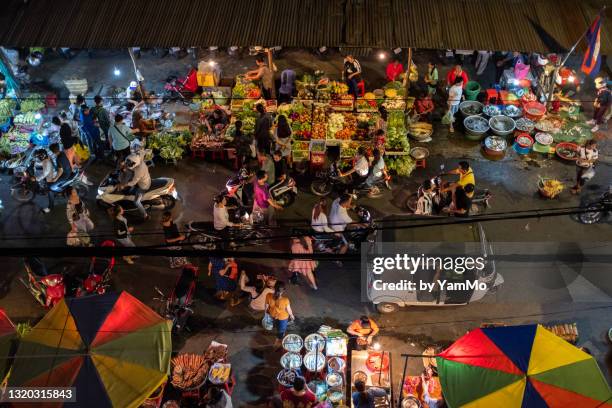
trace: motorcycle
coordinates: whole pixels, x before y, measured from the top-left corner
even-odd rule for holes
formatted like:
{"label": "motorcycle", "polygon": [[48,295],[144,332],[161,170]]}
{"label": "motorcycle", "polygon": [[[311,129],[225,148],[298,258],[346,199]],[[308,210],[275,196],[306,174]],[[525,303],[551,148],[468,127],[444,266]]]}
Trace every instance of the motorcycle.
{"label": "motorcycle", "polygon": [[42,306],[49,309],[62,300],[66,294],[66,286],[63,274],[50,273],[44,263],[38,258],[32,257],[28,257],[23,260],[27,277],[27,281],[20,277],[22,283]]}
{"label": "motorcycle", "polygon": [[[312,193],[321,197],[325,197],[329,195],[333,192],[337,192],[339,194],[346,192],[351,184],[340,174],[338,162],[332,162],[328,171],[323,173],[322,176],[312,181],[310,188]],[[383,196],[383,192],[381,188],[383,186],[390,190],[389,180],[385,179],[382,179],[373,186],[368,186],[363,183],[361,184],[352,192],[355,199],[360,196],[366,196],[370,198],[379,198]]]}
{"label": "motorcycle", "polygon": [[221,231],[215,230],[212,222],[200,222],[192,221],[185,225],[187,232],[187,242],[191,244],[194,249],[199,250],[234,249],[237,247],[239,242],[245,242],[249,245],[258,246],[265,244],[269,238],[269,230],[262,228],[257,228],[250,224],[244,222],[240,227],[230,228]]}
{"label": "motorcycle", "polygon": [[589,204],[584,207],[588,210],[588,212],[580,213],[578,217],[579,221],[584,224],[594,224],[600,222],[603,218],[607,219],[612,213],[612,184],[598,201]]}
{"label": "motorcycle", "polygon": [[[451,204],[452,197],[450,192],[442,192],[442,189],[446,187],[448,183],[442,181],[442,174],[440,174],[430,179],[432,187],[432,215],[437,215],[443,213],[443,209]],[[474,195],[471,200],[472,204],[470,211],[470,215],[474,215],[483,212],[490,207],[490,201],[493,197],[492,193],[487,189],[479,191],[475,191]],[[424,193],[422,184],[420,184],[416,191],[409,196],[406,201],[406,208],[414,213],[416,213],[418,200]]]}
{"label": "motorcycle", "polygon": [[[337,234],[342,234],[348,245],[348,252],[353,253],[360,252],[361,244],[365,242],[373,243],[376,235],[376,225],[369,210],[361,206],[357,206],[352,210],[357,214],[359,221],[357,222],[366,226],[353,229],[347,229]],[[315,252],[324,253],[337,253],[345,242],[335,234],[331,233],[322,233],[310,231],[307,234],[311,234],[313,239],[313,248]],[[300,232],[305,234],[305,231]]]}
{"label": "motorcycle", "polygon": [[288,207],[294,203],[297,196],[298,191],[296,183],[294,179],[290,176],[286,176],[285,180],[277,183],[271,186],[269,191],[271,196],[278,204],[284,208]]}
{"label": "motorcycle", "polygon": [[[100,294],[104,294],[110,285],[110,280],[115,264],[115,257],[103,258],[92,257],[89,268],[89,272],[87,276],[75,290],[75,297],[80,297],[88,295]],[[115,247],[115,241],[107,240],[101,243],[101,247]]]}
{"label": "motorcycle", "polygon": [[[116,191],[116,188],[119,184],[119,171],[113,171],[106,176],[99,185],[96,199],[99,206],[103,208],[109,208],[120,204],[125,211],[134,211],[138,210],[135,204],[135,195],[121,191]],[[178,194],[175,187],[175,181],[171,178],[156,178],[151,180],[150,188],[144,193],[141,202],[146,210],[153,209],[168,210],[174,207],[178,198]]]}
{"label": "motorcycle", "polygon": [[188,331],[187,320],[194,312],[192,308],[199,268],[187,263],[183,268],[181,274],[176,282],[174,288],[168,297],[159,288],[155,287],[155,290],[159,296],[153,299],[163,303],[162,309],[160,313],[163,316],[172,321],[172,333],[179,333],[184,329]]}
{"label": "motorcycle", "polygon": [[62,193],[68,186],[72,186],[80,197],[85,197],[88,192],[88,187],[86,180],[85,174],[82,168],[76,168],[70,178],[62,182],[46,187],[36,180],[33,175],[34,173],[33,166],[31,163],[27,168],[21,167],[16,168],[12,171],[15,177],[16,183],[11,186],[11,197],[20,202],[25,203],[32,201],[36,195],[43,195],[47,194],[48,188],[56,194]]}

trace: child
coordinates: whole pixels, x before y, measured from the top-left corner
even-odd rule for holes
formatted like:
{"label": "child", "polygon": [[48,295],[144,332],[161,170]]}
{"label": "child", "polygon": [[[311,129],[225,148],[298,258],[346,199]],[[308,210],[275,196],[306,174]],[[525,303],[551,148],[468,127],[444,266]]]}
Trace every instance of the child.
{"label": "child", "polygon": [[[113,209],[113,220],[116,240],[124,247],[135,247],[130,235],[133,232],[134,228],[129,226],[128,225],[127,221],[123,215],[124,211],[121,206],[118,206]],[[124,256],[123,258],[127,264],[134,264],[134,256]]]}

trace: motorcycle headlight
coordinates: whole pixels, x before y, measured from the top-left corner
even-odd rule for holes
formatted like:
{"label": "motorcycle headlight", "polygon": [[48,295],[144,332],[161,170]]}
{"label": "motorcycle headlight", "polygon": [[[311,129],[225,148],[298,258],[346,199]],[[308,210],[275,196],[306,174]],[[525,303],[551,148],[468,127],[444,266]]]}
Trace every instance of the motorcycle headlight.
{"label": "motorcycle headlight", "polygon": [[97,192],[98,196],[100,196],[104,194],[104,189],[100,188],[98,188]]}

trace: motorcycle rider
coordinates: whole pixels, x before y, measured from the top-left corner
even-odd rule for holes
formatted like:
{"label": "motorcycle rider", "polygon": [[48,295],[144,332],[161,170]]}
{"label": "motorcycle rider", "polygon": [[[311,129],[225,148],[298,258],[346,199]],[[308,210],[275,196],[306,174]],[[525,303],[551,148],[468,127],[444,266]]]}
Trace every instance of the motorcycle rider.
{"label": "motorcycle rider", "polygon": [[[451,191],[455,189],[458,185],[464,188],[469,184],[471,184],[475,187],[476,183],[475,182],[474,172],[467,161],[459,161],[459,167],[442,175],[459,175],[459,179],[456,183],[452,183],[446,188],[442,190],[442,192]],[[474,194],[474,189],[467,197],[472,198]]]}
{"label": "motorcycle rider", "polygon": [[125,162],[126,168],[132,172],[131,178],[126,184],[121,184],[117,187],[118,191],[128,187],[130,188],[129,194],[134,195],[134,203],[144,218],[145,220],[150,218],[141,202],[143,195],[151,187],[151,179],[147,165],[142,159],[141,155],[137,153],[132,153],[127,158]]}
{"label": "motorcycle rider", "polygon": [[353,168],[344,173],[340,171],[339,173],[340,177],[344,177],[350,175],[354,173],[351,185],[353,190],[354,190],[363,183],[364,183],[368,176],[369,172],[369,162],[367,157],[365,148],[363,146],[359,146],[357,153],[354,159],[354,163]]}
{"label": "motorcycle rider", "polygon": [[383,180],[387,181],[390,177],[387,171],[385,163],[383,158],[379,149],[373,149],[373,156],[372,167],[370,172],[365,182],[365,185],[370,188],[368,195],[374,195],[379,194],[380,190],[377,184]]}
{"label": "motorcycle rider", "polygon": [[[42,209],[41,211],[46,214],[50,212],[54,205],[54,193],[52,189],[58,182],[63,182],[70,176],[71,172],[69,162],[66,168],[66,162],[62,159],[61,167],[57,167],[44,148],[39,148],[33,153],[35,161],[34,168],[35,176],[33,177],[42,187],[47,189],[48,201],[48,206]],[[58,144],[53,144],[52,147],[53,148],[52,152],[58,157],[60,152]]]}
{"label": "motorcycle rider", "polygon": [[[348,246],[343,237],[342,234],[334,234],[335,230],[329,227],[326,213],[327,211],[327,200],[323,197],[313,208],[311,219],[311,227],[315,233],[312,237],[316,240],[318,239],[317,234],[322,234],[318,237],[331,233],[339,242],[335,242],[331,245],[336,248],[339,243],[338,253],[344,254],[348,251]],[[333,252],[333,248],[326,248],[330,250],[325,252]]]}
{"label": "motorcycle rider", "polygon": [[430,180],[425,180],[420,190],[420,194],[417,202],[417,207],[414,214],[419,215],[432,215],[433,211],[433,201],[434,195],[433,186]]}

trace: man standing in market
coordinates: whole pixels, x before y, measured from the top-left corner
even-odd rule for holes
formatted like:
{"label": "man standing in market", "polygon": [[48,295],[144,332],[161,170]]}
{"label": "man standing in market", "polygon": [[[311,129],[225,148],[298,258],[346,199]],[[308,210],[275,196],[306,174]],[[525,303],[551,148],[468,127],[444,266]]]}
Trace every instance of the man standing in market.
{"label": "man standing in market", "polygon": [[600,125],[604,124],[606,114],[612,103],[612,96],[608,87],[608,79],[604,77],[600,77],[595,80],[595,85],[597,92],[597,94],[593,105],[594,107],[593,119],[586,123],[595,126],[590,130],[593,132],[598,132]]}
{"label": "man standing in market", "polygon": [[109,131],[111,124],[109,114],[102,104],[103,100],[100,95],[96,95],[94,98],[95,105],[92,110],[96,121],[102,132],[102,139],[106,149],[110,144],[109,135]]}
{"label": "man standing in market", "polygon": [[264,56],[258,55],[256,58],[257,69],[247,72],[245,76],[247,80],[256,81],[260,81],[261,85],[262,93],[264,99],[268,100],[275,99],[275,95],[274,76],[271,68],[267,66]]}
{"label": "man standing in market", "polygon": [[124,117],[120,114],[117,114],[113,125],[109,129],[109,137],[111,145],[117,160],[117,162],[123,161],[131,153],[130,146],[131,142],[135,139],[134,133],[137,129],[130,129],[123,121]]}
{"label": "man standing in market", "polygon": [[343,77],[349,89],[349,93],[356,99],[358,96],[358,85],[361,80],[361,76],[362,70],[359,61],[349,54],[346,57],[344,61],[343,72]]}
{"label": "man standing in market", "polygon": [[272,119],[266,111],[265,107],[261,104],[256,104],[256,110],[259,115],[255,123],[255,127],[254,131],[257,148],[258,151],[262,151],[269,155],[270,152],[271,145],[272,139],[271,133],[272,123]]}

